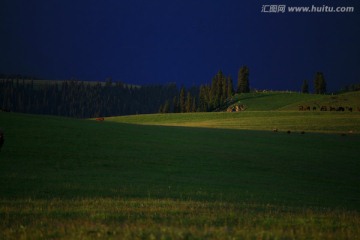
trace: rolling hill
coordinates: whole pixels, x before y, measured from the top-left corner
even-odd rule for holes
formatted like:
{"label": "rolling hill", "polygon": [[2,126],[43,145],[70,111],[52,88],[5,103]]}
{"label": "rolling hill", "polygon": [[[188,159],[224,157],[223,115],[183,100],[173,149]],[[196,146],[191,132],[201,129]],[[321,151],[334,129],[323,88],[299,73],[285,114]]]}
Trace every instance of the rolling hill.
{"label": "rolling hill", "polygon": [[299,93],[293,92],[278,92],[267,92],[235,94],[228,102],[226,106],[222,107],[222,110],[226,110],[226,108],[234,104],[244,104],[247,111],[272,111],[276,110],[293,111],[298,111],[300,106],[307,106],[316,107],[318,112],[321,106],[331,106],[336,107],[345,106],[343,107],[349,106],[358,111],[357,107],[360,107],[360,91],[354,92],[349,92],[340,94],[332,95],[306,94]]}
{"label": "rolling hill", "polygon": [[[163,114],[155,114],[112,117],[106,118],[107,121],[136,124],[151,125],[177,126],[218,128],[233,129],[260,130],[271,131],[275,129],[282,131],[304,131],[330,133],[360,133],[360,112],[356,109],[360,104],[360,92],[352,92],[334,96],[291,93],[286,93],[274,92],[272,93],[253,93],[236,95],[224,109],[234,104],[246,104],[246,111],[229,113],[225,112],[199,113]],[[353,112],[347,110],[343,112],[331,111],[320,111],[319,106],[352,106]],[[299,111],[299,105],[317,107],[316,111]]]}

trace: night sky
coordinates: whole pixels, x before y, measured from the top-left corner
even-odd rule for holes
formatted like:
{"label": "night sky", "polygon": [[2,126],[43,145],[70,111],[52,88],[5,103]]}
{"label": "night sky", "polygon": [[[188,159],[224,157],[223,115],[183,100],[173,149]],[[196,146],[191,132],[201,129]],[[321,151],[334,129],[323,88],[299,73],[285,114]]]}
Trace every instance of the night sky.
{"label": "night sky", "polygon": [[[243,1],[237,0],[68,0],[0,0],[0,73],[32,75],[47,79],[72,79],[102,81],[111,76],[113,80],[134,84],[152,84],[176,82],[178,86],[184,85],[189,86],[210,83],[212,78],[220,69],[227,75],[231,75],[236,85],[238,68],[246,64],[250,70],[250,87],[261,89],[290,90],[300,91],[303,79],[309,80],[311,89],[314,76],[317,71],[323,71],[330,91],[334,91],[347,84],[360,83],[360,1],[339,0],[335,1],[280,0],[276,1],[254,0]],[[351,6],[355,8],[355,13],[261,13],[264,4],[295,6]]]}

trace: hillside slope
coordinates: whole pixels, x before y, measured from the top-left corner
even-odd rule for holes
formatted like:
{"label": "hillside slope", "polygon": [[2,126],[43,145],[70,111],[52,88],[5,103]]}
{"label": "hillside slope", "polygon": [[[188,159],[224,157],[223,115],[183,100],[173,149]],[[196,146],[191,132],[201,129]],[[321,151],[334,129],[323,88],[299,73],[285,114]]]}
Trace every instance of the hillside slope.
{"label": "hillside slope", "polygon": [[225,111],[229,106],[236,105],[245,105],[247,111],[265,111],[276,110],[295,111],[299,110],[299,106],[311,106],[311,109],[316,106],[316,110],[319,111],[321,106],[325,106],[329,107],[332,106],[337,108],[341,106],[346,107],[351,107],[357,111],[360,106],[360,91],[355,92],[351,92],[335,95],[301,94],[303,93],[287,92],[272,92],[250,93],[237,94],[228,101],[220,110]]}
{"label": "hillside slope", "polygon": [[350,107],[355,111],[359,111],[360,105],[360,91],[355,91],[357,92],[351,92],[335,95],[321,95],[317,98],[311,99],[302,99],[301,101],[281,107],[280,106],[279,110],[298,110],[298,105],[305,106],[315,107],[318,112],[322,106],[326,106],[329,110],[330,107],[338,108],[339,107],[344,107],[346,111],[346,107]]}
{"label": "hillside slope", "polygon": [[289,105],[296,104],[300,102],[309,101],[313,101],[324,98],[322,95],[310,94],[304,94],[292,92],[260,92],[258,93],[248,93],[236,94],[229,100],[227,105],[223,106],[221,110],[226,110],[229,106],[236,105],[245,105],[247,111],[264,111],[277,110],[285,107]]}
{"label": "hillside slope", "polygon": [[302,131],[311,132],[334,133],[360,133],[360,112],[311,112],[289,111],[245,111],[243,112],[228,113],[226,112],[202,113],[163,114],[135,115],[129,116],[105,118],[105,121],[124,123],[147,125],[179,126],[229,129],[258,130],[272,131],[274,129],[281,131]]}

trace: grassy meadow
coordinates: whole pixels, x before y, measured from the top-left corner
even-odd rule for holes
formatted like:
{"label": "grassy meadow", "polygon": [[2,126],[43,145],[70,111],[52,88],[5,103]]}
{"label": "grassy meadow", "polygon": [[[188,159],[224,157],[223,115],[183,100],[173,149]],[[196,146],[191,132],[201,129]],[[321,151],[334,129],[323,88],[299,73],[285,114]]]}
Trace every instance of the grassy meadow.
{"label": "grassy meadow", "polygon": [[[344,133],[355,132],[360,133],[360,113],[357,108],[360,107],[360,92],[353,92],[337,95],[328,95],[304,94],[289,92],[268,92],[266,93],[254,93],[236,94],[231,101],[236,104],[243,104],[247,107],[246,111],[233,113],[221,112],[161,114],[137,115],[107,118],[107,121],[122,123],[149,125],[178,126],[191,127],[199,127],[223,129],[254,130],[271,131],[276,128],[280,131],[302,131],[324,133]],[[333,107],[348,106],[353,108],[353,112],[347,111],[341,112],[331,111],[320,111],[321,106]],[[316,111],[299,111],[298,105],[307,106],[316,107]]]}
{"label": "grassy meadow", "polygon": [[316,112],[308,111],[304,112],[298,111],[243,111],[245,112],[228,113],[224,112],[204,113],[159,114],[137,115],[118,117],[108,117],[107,121],[122,123],[145,125],[179,126],[188,127],[198,127],[222,129],[245,130],[252,130],[271,131],[276,128],[280,131],[302,131],[324,133],[341,133],[356,132],[360,133],[360,112]]}
{"label": "grassy meadow", "polygon": [[[235,113],[158,114],[108,118],[104,122],[0,112],[0,126],[5,132],[5,143],[0,153],[0,239],[355,239],[360,238],[360,164],[358,160],[360,143],[359,126],[360,113],[356,112],[330,112],[266,111],[255,110]],[[272,128],[278,128],[280,132],[272,132]]]}

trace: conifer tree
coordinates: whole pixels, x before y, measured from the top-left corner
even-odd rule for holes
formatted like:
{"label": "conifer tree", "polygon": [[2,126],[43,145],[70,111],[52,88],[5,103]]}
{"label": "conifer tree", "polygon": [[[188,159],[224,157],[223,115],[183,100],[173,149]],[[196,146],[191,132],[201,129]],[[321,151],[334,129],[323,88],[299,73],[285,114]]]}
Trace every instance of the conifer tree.
{"label": "conifer tree", "polygon": [[187,93],[186,104],[186,112],[191,112],[192,108],[192,97],[190,91]]}
{"label": "conifer tree", "polygon": [[169,113],[170,111],[170,104],[168,100],[167,99],[163,107],[162,113]]}
{"label": "conifer tree", "polygon": [[192,107],[191,112],[196,112],[196,99],[194,96],[192,102]]}
{"label": "conifer tree", "polygon": [[200,86],[199,99],[199,111],[201,112],[205,112],[209,109],[207,109],[208,104],[207,93],[206,86],[202,85]]}
{"label": "conifer tree", "polygon": [[249,70],[247,66],[243,66],[239,69],[238,76],[238,81],[237,92],[240,93],[246,93],[250,92],[249,81]]}
{"label": "conifer tree", "polygon": [[220,100],[221,98],[221,103],[225,102],[225,101],[228,97],[228,85],[227,78],[223,75],[222,75],[220,80],[221,84],[221,95]]}
{"label": "conifer tree", "polygon": [[186,110],[185,94],[185,89],[186,88],[182,87],[180,93],[179,99],[179,103],[180,111],[178,112],[185,112]]}
{"label": "conifer tree", "polygon": [[174,113],[178,113],[179,111],[179,102],[177,96],[174,96],[173,101],[173,111]]}
{"label": "conifer tree", "polygon": [[309,88],[308,81],[306,80],[304,80],[302,86],[302,91],[301,89],[302,93],[309,93]]}
{"label": "conifer tree", "polygon": [[317,72],[315,76],[314,83],[314,87],[316,95],[317,94],[322,94],[326,93],[326,82],[324,76],[325,75],[321,72]]}
{"label": "conifer tree", "polygon": [[227,96],[230,97],[234,94],[233,83],[231,76],[230,75],[227,79]]}

